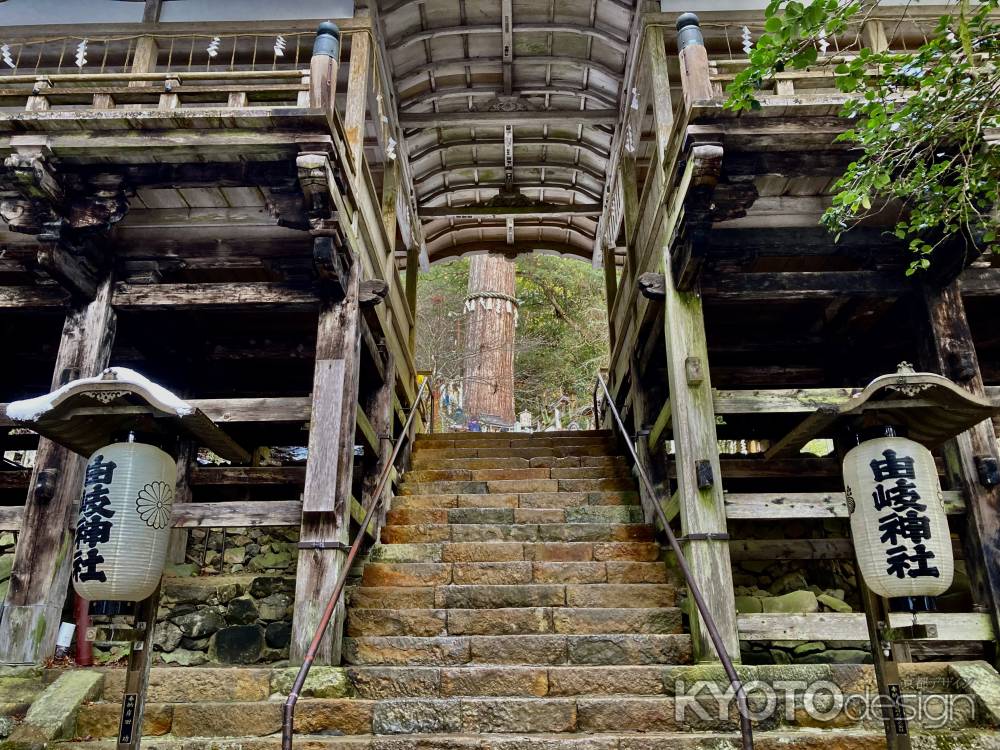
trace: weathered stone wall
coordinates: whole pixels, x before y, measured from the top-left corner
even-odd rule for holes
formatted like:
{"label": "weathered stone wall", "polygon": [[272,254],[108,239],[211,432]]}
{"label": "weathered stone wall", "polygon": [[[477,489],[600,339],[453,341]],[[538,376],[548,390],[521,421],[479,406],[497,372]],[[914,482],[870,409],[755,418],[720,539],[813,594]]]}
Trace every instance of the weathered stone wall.
{"label": "weathered stone wall", "polygon": [[240,529],[192,529],[189,535],[185,564],[171,566],[162,594],[154,645],[158,662],[181,665],[270,663],[288,659],[299,529],[283,527],[252,527]]}

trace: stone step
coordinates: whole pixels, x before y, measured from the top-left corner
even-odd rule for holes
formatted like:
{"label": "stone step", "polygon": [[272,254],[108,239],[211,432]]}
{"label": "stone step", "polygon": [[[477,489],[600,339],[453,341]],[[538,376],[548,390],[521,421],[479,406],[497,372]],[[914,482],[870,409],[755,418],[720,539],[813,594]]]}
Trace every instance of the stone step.
{"label": "stone step", "polygon": [[387,525],[382,528],[380,539],[383,544],[453,542],[479,542],[502,541],[537,542],[602,542],[625,541],[651,541],[653,537],[652,528],[646,524],[572,523],[481,524],[470,523],[466,524],[425,524],[402,526]]}
{"label": "stone step", "polygon": [[[733,702],[720,708],[714,698],[706,693],[699,696],[616,696],[393,698],[383,700],[302,698],[296,706],[295,725],[300,733],[407,735],[423,733],[493,733],[530,734],[651,732],[732,731],[737,727]],[[280,730],[282,701],[252,702],[147,703],[143,727],[144,736],[202,737],[267,736]],[[817,692],[796,697],[790,716],[776,711],[758,723],[762,728],[835,726],[874,729],[881,723],[873,716],[859,716],[837,710],[830,695]],[[89,738],[117,736],[119,706],[111,702],[83,705],[77,717],[77,736]],[[924,726],[955,730],[969,726],[972,716],[958,709],[937,727],[933,719],[920,717],[913,721],[914,729]],[[751,708],[763,709],[763,696],[758,700],[751,694]]]}
{"label": "stone step", "polygon": [[621,454],[617,446],[606,444],[576,444],[547,446],[539,445],[523,447],[462,446],[458,445],[451,447],[415,447],[413,454],[415,459],[435,461],[445,459],[498,458],[522,458],[533,459],[537,458],[594,457],[619,456]]}
{"label": "stone step", "polygon": [[[417,734],[380,736],[362,735],[349,736],[296,734],[296,746],[310,750],[740,750],[740,738],[736,732],[692,732],[671,733],[653,732],[639,734],[589,733],[536,734],[528,738],[518,734]],[[754,732],[755,746],[759,750],[885,750],[885,734],[879,729],[829,729],[821,732],[810,728]],[[262,737],[234,736],[221,745],[217,739],[165,737],[143,738],[143,747],[149,750],[219,750],[223,747],[233,750],[281,750],[281,738],[277,735]],[[996,747],[994,731],[969,729],[959,732],[922,732],[915,734],[917,748],[947,748],[951,750],[988,750]],[[94,741],[59,742],[52,745],[70,750],[115,750],[115,739]]]}
{"label": "stone step", "polygon": [[343,657],[345,664],[358,665],[412,666],[451,666],[467,664],[559,665],[564,664],[595,665],[658,664],[684,664],[691,660],[691,640],[688,634],[617,634],[585,635],[544,634],[516,636],[440,636],[436,637],[370,636],[344,638]]}
{"label": "stone step", "polygon": [[584,468],[607,467],[631,469],[631,463],[625,455],[567,456],[560,457],[552,456],[541,456],[532,458],[516,457],[484,457],[460,458],[428,457],[425,451],[415,450],[412,455],[411,468],[415,470],[432,469],[468,469],[472,470],[489,469],[564,468]]}
{"label": "stone step", "polygon": [[545,479],[500,479],[481,481],[415,481],[405,480],[399,488],[399,494],[406,495],[447,494],[484,494],[489,493],[508,494],[515,493],[572,492],[636,491],[635,481],[630,477],[612,477],[608,478]]}
{"label": "stone step", "polygon": [[619,561],[648,562],[660,560],[661,548],[654,542],[621,541],[609,542],[569,542],[547,543],[509,541],[485,542],[400,543],[390,544],[381,544],[374,547],[369,558],[371,562],[406,562],[441,563],[544,561],[556,562]]}
{"label": "stone step", "polygon": [[415,442],[415,448],[432,448],[503,447],[571,447],[589,445],[600,445],[615,449],[616,442],[610,433],[594,433],[565,436],[518,435],[490,433],[472,434],[453,434],[418,435]]}
{"label": "stone step", "polygon": [[677,606],[678,588],[669,584],[527,584],[523,585],[463,585],[388,587],[349,587],[347,600],[348,606],[363,609],[479,609],[553,607],[590,608],[655,608]]}
{"label": "stone step", "polygon": [[362,580],[363,586],[420,586],[453,584],[466,585],[499,585],[567,583],[572,584],[601,583],[668,583],[667,569],[664,563],[616,561],[608,562],[546,562],[512,561],[507,562],[439,563],[390,563],[370,562],[365,565]]}
{"label": "stone step", "polygon": [[546,467],[528,468],[444,468],[436,466],[432,468],[424,468],[407,471],[404,477],[407,482],[466,481],[487,482],[498,480],[567,479],[593,479],[631,477],[631,469],[626,466],[551,468]]}
{"label": "stone step", "polygon": [[[302,697],[354,697],[372,699],[403,697],[452,697],[466,695],[558,696],[577,695],[669,695],[691,693],[695,686],[707,681],[724,692],[729,684],[720,665],[552,666],[391,666],[313,667]],[[151,703],[244,702],[262,701],[286,695],[298,670],[294,667],[255,668],[229,667],[156,667],[150,670],[147,697]],[[738,666],[738,670],[747,684],[768,685],[783,684],[787,687],[776,691],[780,697],[786,689],[800,694],[808,683],[821,684],[849,696],[877,693],[875,676],[872,665],[790,665]],[[901,685],[906,695],[954,694],[966,699],[966,685],[953,675],[948,663],[901,663]],[[122,667],[101,668],[104,678],[100,701],[120,705],[126,672]],[[612,617],[638,615],[672,610],[598,610],[597,614],[608,612]],[[377,616],[395,617],[410,613],[400,610],[376,610]],[[60,675],[64,670],[52,669],[45,674]]]}
{"label": "stone step", "polygon": [[454,494],[416,494],[395,496],[392,501],[392,509],[415,508],[490,508],[497,507],[531,509],[540,508],[544,509],[589,506],[607,506],[630,505],[638,506],[640,502],[638,491],[630,490],[583,492],[493,493]]}
{"label": "stone step", "polygon": [[605,634],[673,634],[681,632],[682,618],[678,607],[647,608],[603,608],[537,607],[533,608],[460,609],[372,609],[352,608],[347,615],[347,635],[352,637],[373,636],[405,636],[424,637],[474,635]]}
{"label": "stone step", "polygon": [[476,441],[486,439],[502,439],[528,441],[560,439],[574,439],[580,437],[599,437],[610,438],[615,434],[609,429],[593,429],[591,430],[560,430],[529,432],[470,432],[462,431],[427,433],[419,433],[416,437],[417,441],[440,439],[446,439]]}
{"label": "stone step", "polygon": [[500,507],[478,508],[404,508],[394,507],[387,515],[386,524],[394,526],[401,526],[427,524],[479,524],[620,523],[643,523],[643,509],[638,506],[621,505],[599,506],[582,505],[578,506],[547,508],[512,508]]}

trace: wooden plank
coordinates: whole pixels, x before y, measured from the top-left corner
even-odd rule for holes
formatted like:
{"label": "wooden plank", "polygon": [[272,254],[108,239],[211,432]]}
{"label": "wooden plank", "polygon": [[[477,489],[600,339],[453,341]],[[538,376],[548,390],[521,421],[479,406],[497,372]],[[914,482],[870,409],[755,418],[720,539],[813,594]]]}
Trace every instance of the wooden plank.
{"label": "wooden plank", "polygon": [[276,282],[235,282],[229,283],[188,284],[139,284],[119,283],[116,287],[112,303],[116,309],[127,311],[212,310],[233,310],[242,307],[249,309],[269,308],[288,312],[311,311],[317,309],[320,300],[309,286]]}
{"label": "wooden plank", "polygon": [[[869,636],[864,613],[822,613],[801,614],[742,614],[737,617],[740,639],[751,641],[771,640],[822,641],[830,640],[868,642]],[[989,615],[974,613],[917,613],[916,624],[937,626],[937,637],[927,641],[989,641],[994,638],[994,632]],[[913,616],[907,613],[891,613],[890,618],[891,627],[902,628],[914,624]]]}
{"label": "wooden plank", "polygon": [[0,310],[8,310],[31,311],[66,307],[70,296],[56,284],[50,286],[0,286]]}
{"label": "wooden plank", "polygon": [[729,415],[742,414],[812,413],[821,407],[838,404],[861,392],[862,388],[817,388],[815,389],[777,389],[717,390],[713,391],[714,408],[716,413]]}
{"label": "wooden plank", "polygon": [[302,519],[302,502],[297,500],[255,502],[249,501],[227,502],[210,502],[188,503],[173,506],[172,526],[176,529],[199,528],[229,528],[275,526],[299,526]]}
{"label": "wooden plank", "polygon": [[[961,488],[968,506],[965,531],[961,536],[964,543],[964,554],[972,590],[973,601],[989,613],[995,630],[1000,633],[1000,487],[985,469],[991,463],[995,472],[1000,461],[995,430],[991,421],[987,419],[944,445],[946,471],[952,486]],[[920,337],[925,350],[921,358],[925,367],[949,378],[976,395],[986,395],[977,354],[962,297],[962,282],[955,281],[943,288],[925,288],[923,298],[927,314],[925,335]]]}
{"label": "wooden plank", "polygon": [[0,506],[0,531],[19,531],[22,527],[24,512],[24,506]]}
{"label": "wooden plank", "polygon": [[[48,440],[40,439],[23,519],[23,529],[18,540],[6,602],[0,620],[0,662],[10,664],[39,663],[50,656],[53,650],[72,568],[73,510],[80,496],[85,460]],[[65,319],[51,384],[53,390],[73,378],[95,376],[108,365],[116,328],[116,315],[111,305],[112,281],[107,277],[99,284],[94,301],[70,310]]]}
{"label": "wooden plank", "polygon": [[187,399],[188,403],[204,412],[211,420],[218,423],[263,422],[308,422],[311,414],[311,398],[307,396],[294,397],[242,398],[212,399]]}
{"label": "wooden plank", "polygon": [[[361,271],[356,262],[344,283],[345,297],[339,301],[325,301],[319,316],[308,463],[306,470],[300,545],[348,544],[349,525],[361,345],[359,295]],[[300,547],[296,585],[291,656],[292,663],[302,662],[342,569],[345,556],[343,549]],[[344,612],[342,601],[317,654],[318,664],[339,664]]]}
{"label": "wooden plank", "polygon": [[[618,119],[618,111],[613,109],[597,109],[593,110],[555,110],[508,112],[461,112],[461,124],[465,127],[503,126],[507,124],[537,126],[565,126],[567,122],[586,125],[614,125]],[[401,127],[405,129],[424,129],[442,127],[454,127],[456,123],[456,113],[451,112],[431,113],[413,113],[405,112],[400,114],[399,121]]]}
{"label": "wooden plank", "polygon": [[[729,520],[758,520],[762,521],[792,519],[823,518],[848,518],[848,513],[844,493],[725,493],[726,514]],[[946,513],[953,515],[963,514],[966,509],[964,499],[959,491],[945,491],[944,496]]]}
{"label": "wooden plank", "polygon": [[853,560],[854,556],[853,546],[849,539],[827,539],[772,539],[750,540],[730,540],[729,545],[731,559],[736,561],[747,560]]}
{"label": "wooden plank", "polygon": [[519,218],[537,218],[571,216],[599,216],[602,212],[600,204],[586,204],[577,204],[554,205],[531,207],[493,207],[471,206],[435,207],[420,208],[420,218],[424,220],[437,219],[481,219],[514,217]]}

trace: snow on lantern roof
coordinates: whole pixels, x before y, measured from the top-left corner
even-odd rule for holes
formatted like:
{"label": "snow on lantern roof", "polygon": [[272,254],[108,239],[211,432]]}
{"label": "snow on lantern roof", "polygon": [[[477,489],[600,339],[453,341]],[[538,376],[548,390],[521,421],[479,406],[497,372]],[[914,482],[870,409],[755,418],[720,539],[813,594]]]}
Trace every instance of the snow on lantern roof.
{"label": "snow on lantern roof", "polygon": [[6,413],[12,421],[85,456],[118,439],[126,431],[155,435],[169,441],[181,434],[187,435],[225,459],[242,463],[250,461],[250,454],[200,410],[181,399],[170,391],[131,369],[111,366],[97,376],[70,381],[53,392],[34,398],[13,402],[7,406]]}
{"label": "snow on lantern roof", "polygon": [[68,394],[79,390],[81,386],[114,384],[135,386],[145,394],[151,403],[163,411],[173,411],[179,418],[194,413],[195,409],[170,391],[132,369],[121,367],[108,367],[98,376],[70,381],[53,392],[33,398],[11,402],[6,409],[6,414],[11,420],[19,422],[34,422],[48,412]]}

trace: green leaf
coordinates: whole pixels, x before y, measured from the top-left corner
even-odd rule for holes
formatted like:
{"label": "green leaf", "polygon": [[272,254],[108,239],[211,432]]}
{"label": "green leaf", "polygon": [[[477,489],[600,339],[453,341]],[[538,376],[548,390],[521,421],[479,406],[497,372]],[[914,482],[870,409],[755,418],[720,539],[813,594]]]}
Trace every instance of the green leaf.
{"label": "green leaf", "polygon": [[793,57],[791,61],[793,66],[800,69],[805,68],[815,63],[818,57],[818,50],[814,47],[807,47]]}
{"label": "green leaf", "polygon": [[774,33],[778,32],[783,28],[784,24],[783,20],[779,17],[773,16],[768,18],[765,24],[765,30],[770,33]]}

